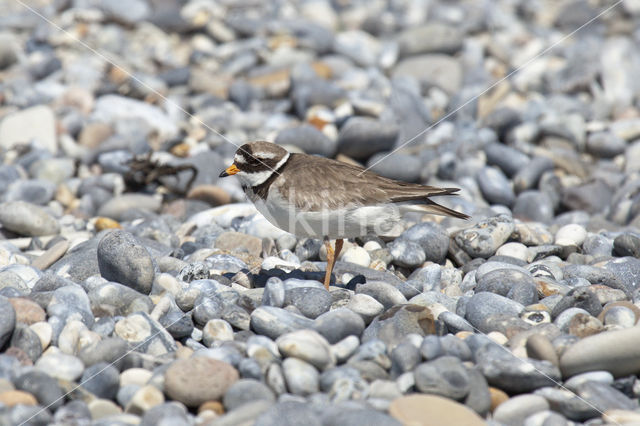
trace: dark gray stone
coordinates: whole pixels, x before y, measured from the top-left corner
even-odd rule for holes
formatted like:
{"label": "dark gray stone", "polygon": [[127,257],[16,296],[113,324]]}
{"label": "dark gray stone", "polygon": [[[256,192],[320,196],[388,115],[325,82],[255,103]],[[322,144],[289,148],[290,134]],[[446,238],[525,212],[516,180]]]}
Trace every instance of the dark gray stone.
{"label": "dark gray stone", "polygon": [[82,387],[96,396],[100,398],[110,399],[114,399],[119,388],[119,371],[112,365],[103,362],[99,362],[86,368],[81,379]]}
{"label": "dark gray stone", "polygon": [[144,246],[140,245],[134,236],[127,232],[118,230],[108,233],[101,239],[97,249],[98,265],[102,276],[108,280],[117,282],[132,288],[137,291],[143,294],[149,294],[155,274],[153,261],[149,252]]}
{"label": "dark gray stone", "polygon": [[420,364],[415,370],[415,386],[420,392],[438,395],[456,400],[461,400],[466,397],[470,389],[470,380],[468,372],[459,359],[448,356],[443,356],[432,361]]}
{"label": "dark gray stone", "polygon": [[365,324],[361,316],[346,308],[338,308],[325,313],[317,317],[314,322],[313,328],[319,333],[326,338],[329,343],[333,344],[338,342],[348,336],[353,335],[359,338],[362,334],[365,328]]}

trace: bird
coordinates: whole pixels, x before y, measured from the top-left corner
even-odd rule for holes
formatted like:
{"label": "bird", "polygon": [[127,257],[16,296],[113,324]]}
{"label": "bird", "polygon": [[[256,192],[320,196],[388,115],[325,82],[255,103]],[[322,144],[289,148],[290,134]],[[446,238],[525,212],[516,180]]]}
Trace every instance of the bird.
{"label": "bird", "polygon": [[[460,188],[442,188],[400,181],[384,177],[356,165],[319,156],[289,152],[283,147],[271,142],[255,141],[240,146],[235,153],[232,165],[220,173],[220,178],[236,175],[245,193],[262,215],[275,226],[299,237],[322,238],[327,251],[327,264],[323,284],[328,291],[334,266],[346,239],[374,234],[382,236],[391,233],[401,220],[406,210],[448,216],[461,219],[469,219],[468,215],[435,203],[429,197],[455,194]],[[330,239],[335,239],[335,249],[331,247]]]}

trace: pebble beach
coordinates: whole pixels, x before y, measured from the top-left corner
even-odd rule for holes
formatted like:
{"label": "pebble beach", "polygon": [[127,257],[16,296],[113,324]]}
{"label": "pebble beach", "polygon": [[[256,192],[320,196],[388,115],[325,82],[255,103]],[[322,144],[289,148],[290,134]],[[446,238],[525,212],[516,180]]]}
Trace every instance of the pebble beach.
{"label": "pebble beach", "polygon": [[[640,425],[640,30],[640,0],[274,0],[0,0],[0,425],[415,426],[460,425],[520,426]],[[408,182],[461,189],[458,195],[436,200],[471,217],[470,221],[408,212],[396,234],[382,238],[375,235],[345,241],[329,292],[322,284],[328,256],[321,239],[297,237],[271,225],[246,198],[236,177],[219,179],[240,144],[259,139],[274,142],[294,152],[318,155],[362,165],[381,175]]]}

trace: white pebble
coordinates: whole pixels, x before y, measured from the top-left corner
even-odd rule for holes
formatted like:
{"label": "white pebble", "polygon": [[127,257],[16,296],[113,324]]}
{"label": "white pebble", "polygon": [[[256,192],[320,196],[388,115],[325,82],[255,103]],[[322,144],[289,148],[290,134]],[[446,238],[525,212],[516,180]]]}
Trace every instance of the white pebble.
{"label": "white pebble", "polygon": [[503,256],[507,256],[525,261],[527,260],[527,255],[528,249],[524,244],[516,242],[511,242],[503,245],[496,250],[496,255]]}
{"label": "white pebble", "polygon": [[350,248],[346,251],[342,257],[342,261],[347,262],[353,263],[364,267],[368,267],[371,261],[370,255],[365,249],[361,247],[356,246]]}
{"label": "white pebble", "polygon": [[562,227],[556,232],[555,239],[555,244],[563,246],[581,246],[585,240],[587,235],[587,231],[583,226],[576,224],[570,224]]}

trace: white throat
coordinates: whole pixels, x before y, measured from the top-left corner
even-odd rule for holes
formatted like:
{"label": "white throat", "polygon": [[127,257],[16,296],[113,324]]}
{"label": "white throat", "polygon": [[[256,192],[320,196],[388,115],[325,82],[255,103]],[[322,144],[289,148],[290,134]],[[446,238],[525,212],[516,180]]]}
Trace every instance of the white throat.
{"label": "white throat", "polygon": [[240,171],[236,174],[240,179],[243,186],[248,187],[254,187],[262,184],[281,168],[286,162],[290,158],[290,153],[287,153],[275,166],[274,168],[258,172],[248,173]]}

